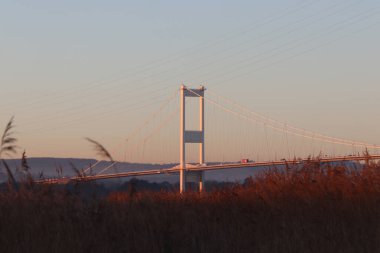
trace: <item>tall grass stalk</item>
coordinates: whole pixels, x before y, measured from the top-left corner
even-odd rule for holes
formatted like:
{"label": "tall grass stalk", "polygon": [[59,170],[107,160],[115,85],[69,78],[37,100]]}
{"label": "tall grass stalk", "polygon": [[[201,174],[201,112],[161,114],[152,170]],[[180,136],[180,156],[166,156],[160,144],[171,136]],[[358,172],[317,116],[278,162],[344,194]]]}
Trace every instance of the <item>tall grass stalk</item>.
{"label": "tall grass stalk", "polygon": [[17,153],[17,148],[16,144],[17,140],[13,135],[14,124],[14,117],[12,117],[7,124],[1,138],[0,155],[0,163],[3,165],[7,175],[8,175],[8,188],[10,189],[14,189],[18,190],[18,186],[14,176],[9,166],[3,158],[2,156],[5,155],[10,156],[8,155]]}

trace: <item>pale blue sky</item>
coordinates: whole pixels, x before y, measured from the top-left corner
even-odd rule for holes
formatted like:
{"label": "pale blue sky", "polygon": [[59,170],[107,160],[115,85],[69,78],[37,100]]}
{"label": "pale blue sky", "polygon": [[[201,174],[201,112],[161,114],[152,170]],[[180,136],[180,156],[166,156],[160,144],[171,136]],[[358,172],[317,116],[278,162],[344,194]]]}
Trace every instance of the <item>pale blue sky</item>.
{"label": "pale blue sky", "polygon": [[[0,4],[0,122],[3,126],[11,116],[15,114],[20,144],[33,156],[90,157],[94,154],[82,137],[88,136],[99,140],[111,149],[120,150],[124,140],[136,126],[143,123],[145,117],[159,106],[159,102],[175,91],[182,82],[192,87],[201,84],[254,110],[285,122],[329,135],[380,144],[378,106],[380,99],[380,73],[378,69],[380,56],[380,3],[376,1],[342,0],[232,1],[100,1],[2,0]],[[166,160],[174,160],[171,155]]]}

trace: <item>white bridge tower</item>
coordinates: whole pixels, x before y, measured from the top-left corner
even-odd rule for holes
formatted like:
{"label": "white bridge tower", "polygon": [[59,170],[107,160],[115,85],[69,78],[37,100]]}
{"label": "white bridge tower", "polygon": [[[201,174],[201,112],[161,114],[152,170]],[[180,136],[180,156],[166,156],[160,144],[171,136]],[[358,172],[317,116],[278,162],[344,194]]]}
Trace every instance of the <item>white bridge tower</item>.
{"label": "white bridge tower", "polygon": [[[203,190],[204,176],[204,171],[187,171],[186,166],[186,143],[199,143],[199,164],[201,165],[205,164],[205,134],[204,111],[204,95],[205,89],[202,85],[197,89],[189,89],[183,85],[181,86],[180,99],[181,110],[180,115],[180,192],[182,193],[186,191],[186,182],[194,182],[199,183],[199,191],[202,192]],[[194,97],[199,99],[200,121],[199,130],[194,131],[190,131],[186,130],[186,110],[185,105],[186,97]]]}

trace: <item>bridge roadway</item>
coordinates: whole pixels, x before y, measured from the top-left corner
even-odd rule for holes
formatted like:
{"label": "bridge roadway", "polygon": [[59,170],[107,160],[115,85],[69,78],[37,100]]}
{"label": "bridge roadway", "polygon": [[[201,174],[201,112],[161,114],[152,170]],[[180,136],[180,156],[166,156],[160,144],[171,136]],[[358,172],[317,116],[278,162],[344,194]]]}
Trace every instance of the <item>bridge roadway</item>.
{"label": "bridge roadway", "polygon": [[[190,171],[208,171],[230,169],[235,169],[251,167],[252,168],[256,167],[260,167],[279,166],[288,164],[293,165],[301,164],[307,162],[312,162],[329,163],[333,162],[356,161],[376,160],[380,159],[380,155],[373,155],[369,156],[354,156],[338,157],[330,158],[312,159],[292,160],[288,161],[284,160],[268,162],[258,162],[238,163],[224,164],[210,165],[198,166],[190,167],[185,170]],[[66,184],[72,181],[92,181],[97,180],[118,178],[142,176],[151,175],[168,174],[179,173],[180,169],[178,166],[173,168],[163,169],[150,170],[136,171],[117,173],[108,174],[100,175],[93,175],[79,176],[58,178],[54,178],[38,180],[37,179],[36,183],[41,184]]]}

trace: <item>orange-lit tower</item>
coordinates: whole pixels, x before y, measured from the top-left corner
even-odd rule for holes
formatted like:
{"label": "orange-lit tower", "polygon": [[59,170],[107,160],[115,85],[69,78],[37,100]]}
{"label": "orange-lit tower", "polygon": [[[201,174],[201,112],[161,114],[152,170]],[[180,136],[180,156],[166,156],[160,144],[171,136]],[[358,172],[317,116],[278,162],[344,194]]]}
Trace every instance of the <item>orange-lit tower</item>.
{"label": "orange-lit tower", "polygon": [[[189,89],[182,84],[180,94],[180,108],[181,112],[180,121],[180,191],[181,193],[186,191],[186,182],[188,182],[188,176],[191,180],[199,183],[199,191],[203,192],[204,173],[203,171],[191,172],[187,172],[186,167],[186,143],[199,143],[199,164],[205,164],[205,133],[204,110],[204,95],[205,89],[202,85],[197,89]],[[186,130],[186,110],[185,105],[186,97],[194,97],[199,98],[200,104],[199,108],[200,110],[200,123],[199,130],[194,131],[190,131]]]}

